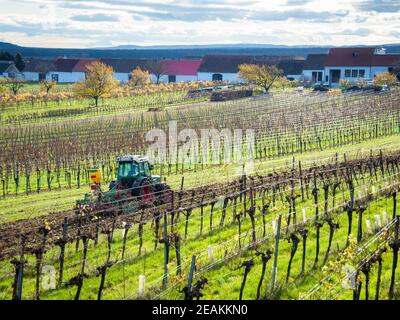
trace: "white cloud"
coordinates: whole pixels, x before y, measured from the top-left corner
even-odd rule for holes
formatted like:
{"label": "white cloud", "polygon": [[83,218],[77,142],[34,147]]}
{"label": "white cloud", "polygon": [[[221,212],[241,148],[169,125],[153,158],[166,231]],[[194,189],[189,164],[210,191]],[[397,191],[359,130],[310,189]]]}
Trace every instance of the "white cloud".
{"label": "white cloud", "polygon": [[336,0],[328,1],[310,0],[306,1],[292,0],[269,0],[267,6],[265,0],[141,0],[137,1],[119,0],[108,1],[104,0],[22,0],[17,2],[12,0],[2,0],[2,14],[0,18],[0,40],[26,45],[54,47],[84,47],[129,44],[197,44],[226,43],[266,43],[295,45],[306,44],[325,45],[378,44],[398,41],[396,23],[400,22],[400,12],[396,11],[396,1],[385,0],[385,8],[379,11],[371,0]]}

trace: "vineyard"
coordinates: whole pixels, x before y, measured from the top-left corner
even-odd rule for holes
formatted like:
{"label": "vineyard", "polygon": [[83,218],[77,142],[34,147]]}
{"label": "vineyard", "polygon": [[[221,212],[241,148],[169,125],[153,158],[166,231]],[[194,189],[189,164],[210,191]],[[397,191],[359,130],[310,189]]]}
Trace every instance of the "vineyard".
{"label": "vineyard", "polygon": [[[87,101],[66,100],[5,106],[0,113],[0,264],[0,299],[163,299],[182,300],[211,299],[326,299],[383,300],[400,298],[399,271],[398,266],[400,211],[400,90],[394,89],[387,92],[341,93],[304,93],[284,92],[220,102],[209,102],[201,98],[188,98],[185,90],[108,98],[96,109]],[[222,133],[217,161],[210,158],[215,146],[210,140],[206,144],[206,162],[199,149],[191,158],[183,147],[186,137],[177,143],[178,154],[168,153],[155,164],[152,174],[159,175],[172,189],[168,200],[134,210],[127,199],[114,199],[101,208],[75,206],[75,202],[89,192],[89,168],[98,167],[106,185],[115,178],[117,168],[116,157],[126,154],[146,154],[151,143],[145,135],[155,127],[168,133],[173,123],[179,131],[189,128],[200,135],[201,129],[215,129]],[[224,130],[254,130],[254,148],[243,152],[241,156],[254,159],[254,169],[250,170],[243,164],[223,163],[229,139]]]}

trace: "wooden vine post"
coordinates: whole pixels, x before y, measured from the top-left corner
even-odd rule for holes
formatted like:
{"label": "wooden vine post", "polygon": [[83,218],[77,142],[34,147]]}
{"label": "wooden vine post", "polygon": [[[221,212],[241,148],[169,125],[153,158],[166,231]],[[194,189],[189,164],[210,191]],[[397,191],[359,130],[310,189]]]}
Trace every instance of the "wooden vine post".
{"label": "wooden vine post", "polygon": [[13,300],[21,300],[22,298],[23,278],[24,266],[27,262],[24,257],[25,251],[25,243],[26,241],[25,236],[21,236],[21,255],[19,261],[18,259],[14,259],[10,262],[15,266],[15,276],[13,286]]}
{"label": "wooden vine post", "polygon": [[162,285],[162,289],[165,290],[167,285],[168,279],[167,280],[168,274],[168,257],[169,253],[168,242],[168,231],[167,229],[168,225],[168,221],[167,214],[165,211],[164,216],[164,233],[163,237],[164,247],[164,273]]}
{"label": "wooden vine post", "polygon": [[346,205],[346,209],[348,217],[348,229],[346,247],[348,247],[350,243],[350,236],[352,229],[352,217],[354,209],[354,188],[353,179],[351,171],[347,165],[347,162],[345,157],[346,169],[346,178],[349,190],[350,190],[350,200],[348,204]]}
{"label": "wooden vine post", "polygon": [[398,260],[398,256],[400,245],[399,232],[400,216],[396,216],[395,229],[395,233],[393,241],[389,244],[393,251],[393,255],[392,270],[390,285],[389,292],[389,298],[391,301],[394,297],[394,291],[395,279],[396,271]]}
{"label": "wooden vine post", "polygon": [[63,277],[64,260],[65,256],[65,247],[68,240],[67,237],[68,218],[66,217],[64,218],[63,229],[63,234],[62,238],[60,238],[56,244],[60,246],[59,266],[59,279],[58,283],[60,287],[62,285]]}
{"label": "wooden vine post", "polygon": [[275,289],[277,274],[278,252],[279,254],[279,243],[281,227],[281,222],[282,216],[280,215],[279,214],[276,232],[275,237],[274,259],[272,270],[271,279],[271,292],[273,293]]}
{"label": "wooden vine post", "polygon": [[322,225],[319,221],[319,209],[318,194],[317,181],[316,172],[314,169],[314,180],[313,178],[314,184],[312,192],[312,193],[314,197],[315,215],[315,219],[316,237],[316,252],[313,269],[314,268],[316,268],[318,264],[319,259],[320,243],[320,229]]}
{"label": "wooden vine post", "polygon": [[255,208],[253,195],[254,191],[254,181],[255,180],[251,179],[250,194],[250,207],[248,211],[247,212],[250,218],[252,227],[252,241],[254,246],[256,243],[256,235],[255,216],[255,212],[256,212]]}
{"label": "wooden vine post", "polygon": [[185,300],[192,300],[192,294],[191,296],[192,287],[192,283],[195,270],[196,257],[194,254],[192,257],[190,269],[188,278],[187,293],[185,296]]}

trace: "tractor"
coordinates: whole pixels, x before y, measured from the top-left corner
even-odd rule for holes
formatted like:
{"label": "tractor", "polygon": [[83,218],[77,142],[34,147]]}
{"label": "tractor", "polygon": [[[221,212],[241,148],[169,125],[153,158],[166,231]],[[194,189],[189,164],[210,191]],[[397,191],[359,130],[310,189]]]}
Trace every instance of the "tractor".
{"label": "tractor", "polygon": [[131,213],[142,208],[160,205],[167,202],[171,197],[171,191],[168,185],[164,182],[162,182],[160,176],[150,174],[154,167],[150,163],[147,157],[136,155],[125,155],[117,158],[118,165],[117,178],[109,184],[108,191],[103,191],[101,187],[101,171],[97,168],[88,170],[91,183],[90,187],[93,192],[85,195],[84,199],[76,201],[76,208],[81,209],[88,208],[102,212],[114,209],[121,209],[123,213]]}

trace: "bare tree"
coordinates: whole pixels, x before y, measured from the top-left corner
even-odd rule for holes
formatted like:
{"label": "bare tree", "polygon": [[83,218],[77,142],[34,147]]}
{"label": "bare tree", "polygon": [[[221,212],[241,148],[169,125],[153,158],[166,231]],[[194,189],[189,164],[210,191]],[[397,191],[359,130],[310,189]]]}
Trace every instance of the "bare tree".
{"label": "bare tree", "polygon": [[14,95],[17,95],[22,87],[24,86],[24,83],[25,81],[16,77],[11,77],[13,78],[6,78],[5,82],[8,87]]}
{"label": "bare tree", "polygon": [[148,62],[147,66],[151,74],[153,74],[156,78],[156,84],[159,84],[162,76],[166,75],[167,69],[167,65],[165,61],[161,60],[153,60],[155,61]]}

